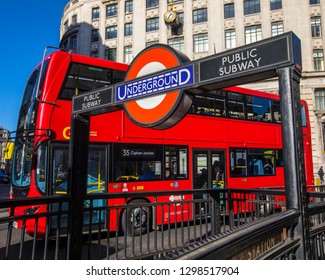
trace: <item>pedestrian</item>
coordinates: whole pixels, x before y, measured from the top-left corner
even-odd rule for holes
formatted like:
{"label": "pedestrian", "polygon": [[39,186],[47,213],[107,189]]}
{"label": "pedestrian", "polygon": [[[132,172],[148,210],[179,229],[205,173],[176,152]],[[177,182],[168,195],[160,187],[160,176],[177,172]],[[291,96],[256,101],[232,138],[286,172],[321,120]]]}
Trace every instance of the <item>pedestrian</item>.
{"label": "pedestrian", "polygon": [[323,184],[324,180],[324,174],[325,174],[323,170],[323,166],[321,166],[318,172],[319,178],[320,176],[321,184]]}

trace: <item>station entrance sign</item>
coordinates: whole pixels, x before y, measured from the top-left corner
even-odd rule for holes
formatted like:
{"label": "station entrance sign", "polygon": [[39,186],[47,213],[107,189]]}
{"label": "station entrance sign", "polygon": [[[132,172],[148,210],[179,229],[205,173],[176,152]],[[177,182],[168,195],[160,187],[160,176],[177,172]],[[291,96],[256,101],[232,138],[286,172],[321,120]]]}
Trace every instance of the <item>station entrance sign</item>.
{"label": "station entrance sign", "polygon": [[139,53],[132,62],[126,74],[126,83],[116,86],[115,95],[116,102],[123,102],[124,109],[132,121],[139,125],[144,127],[167,128],[177,123],[187,112],[192,102],[192,96],[184,94],[183,88],[195,86],[194,69],[194,64],[185,65],[190,61],[186,56],[165,45],[156,44]]}

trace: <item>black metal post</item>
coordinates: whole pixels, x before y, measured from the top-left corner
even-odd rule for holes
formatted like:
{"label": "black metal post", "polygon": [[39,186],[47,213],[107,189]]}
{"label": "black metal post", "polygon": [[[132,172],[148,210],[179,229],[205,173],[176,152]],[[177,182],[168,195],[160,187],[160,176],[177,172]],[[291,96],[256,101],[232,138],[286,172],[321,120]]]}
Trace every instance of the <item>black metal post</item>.
{"label": "black metal post", "polygon": [[306,199],[306,186],[305,175],[304,152],[302,129],[301,109],[299,84],[301,76],[300,71],[294,68],[287,68],[278,69],[280,101],[281,109],[282,130],[283,144],[283,154],[286,192],[286,205],[287,209],[295,209],[301,212],[299,223],[295,230],[295,234],[302,239],[302,245],[297,253],[297,259],[310,259],[309,224],[307,213],[308,202]]}
{"label": "black metal post", "polygon": [[83,221],[83,215],[84,199],[86,194],[87,186],[88,153],[90,125],[90,121],[88,117],[77,115],[73,115],[71,121],[71,128],[69,152],[69,156],[68,191],[71,196],[71,200],[69,204],[68,236],[68,252],[67,250],[68,259],[74,259],[72,260],[82,259],[82,243]]}

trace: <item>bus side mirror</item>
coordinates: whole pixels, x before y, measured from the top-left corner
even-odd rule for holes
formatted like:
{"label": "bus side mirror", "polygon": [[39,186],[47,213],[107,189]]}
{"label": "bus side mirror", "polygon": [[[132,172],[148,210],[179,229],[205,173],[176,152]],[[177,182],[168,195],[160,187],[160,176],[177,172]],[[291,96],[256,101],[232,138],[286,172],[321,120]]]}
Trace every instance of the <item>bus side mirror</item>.
{"label": "bus side mirror", "polygon": [[14,142],[9,142],[11,141],[7,142],[6,146],[4,149],[3,147],[4,157],[7,161],[8,160],[12,159],[14,150],[14,146],[15,146]]}

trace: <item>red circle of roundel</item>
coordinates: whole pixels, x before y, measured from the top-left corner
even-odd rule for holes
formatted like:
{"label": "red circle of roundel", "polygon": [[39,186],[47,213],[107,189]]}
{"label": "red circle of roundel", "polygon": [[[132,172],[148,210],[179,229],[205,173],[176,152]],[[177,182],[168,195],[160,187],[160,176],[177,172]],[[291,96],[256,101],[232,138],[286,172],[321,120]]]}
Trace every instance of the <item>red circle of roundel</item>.
{"label": "red circle of roundel", "polygon": [[[162,125],[161,127],[165,128],[174,124],[175,122],[168,119],[172,117],[182,98],[182,94],[181,90],[177,90],[156,96],[152,96],[139,100],[135,100],[124,103],[124,108],[132,121],[139,125],[147,127],[159,127],[163,122],[168,123],[168,125]],[[190,61],[189,59],[168,46],[159,44],[156,44],[146,49],[140,53],[138,55],[132,62],[127,72],[125,80],[131,80],[142,76],[145,74],[150,74],[159,71],[179,66],[184,62]]]}

